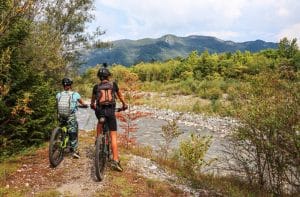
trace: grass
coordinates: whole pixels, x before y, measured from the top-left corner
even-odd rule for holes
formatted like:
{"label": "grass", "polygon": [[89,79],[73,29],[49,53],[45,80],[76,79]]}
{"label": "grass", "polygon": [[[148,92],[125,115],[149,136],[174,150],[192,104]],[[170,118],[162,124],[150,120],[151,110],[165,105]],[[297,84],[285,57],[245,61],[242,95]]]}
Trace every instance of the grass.
{"label": "grass", "polygon": [[154,196],[167,196],[171,193],[173,193],[179,196],[183,195],[183,192],[181,190],[174,187],[171,187],[167,184],[158,180],[154,179],[146,179],[146,183],[148,190],[149,194],[152,194]]}
{"label": "grass", "polygon": [[[211,192],[211,195],[217,194],[221,194],[226,196],[239,197],[241,196],[246,197],[271,197],[272,195],[268,191],[264,190],[260,190],[258,186],[253,186],[249,185],[246,181],[240,179],[240,178],[232,176],[214,176],[209,174],[205,174],[199,173],[192,175],[181,166],[178,157],[169,157],[166,159],[152,155],[151,159],[157,162],[161,166],[162,166],[178,176],[183,178],[181,180],[189,180],[193,188],[198,189],[203,189]],[[153,187],[155,180],[148,180],[147,183],[148,187]],[[157,187],[155,190],[159,190]]]}
{"label": "grass", "polygon": [[193,184],[209,189],[216,189],[222,193],[228,196],[237,197],[243,196],[246,197],[270,197],[273,195],[268,192],[264,190],[260,190],[258,186],[252,186],[247,183],[239,178],[232,176],[217,176],[201,174],[197,178],[193,180]]}
{"label": "grass", "polygon": [[12,158],[10,159],[5,161],[1,163],[0,164],[0,182],[6,181],[6,180],[10,174],[11,174],[17,170],[21,166],[20,161],[18,158]]}
{"label": "grass", "polygon": [[142,91],[151,92],[155,96],[146,96],[136,102],[140,104],[145,104],[154,107],[162,109],[171,109],[175,111],[184,112],[188,112],[201,113],[211,115],[232,116],[232,108],[230,98],[231,90],[240,84],[239,82],[229,80],[225,81],[221,79],[216,79],[214,80],[207,80],[199,81],[195,80],[179,81],[175,81],[164,83],[156,81],[148,82],[143,82]]}
{"label": "grass", "polygon": [[[147,158],[149,158],[153,157],[153,151],[151,146],[143,146],[137,145],[135,146],[128,146],[130,147],[123,146],[119,146],[121,150],[121,151],[124,155],[124,153],[129,153],[139,156]],[[121,155],[121,159],[123,158]],[[127,161],[129,160],[127,157]]]}
{"label": "grass", "polygon": [[204,99],[197,96],[189,95],[169,95],[165,93],[152,92],[151,94],[147,93],[142,97],[135,102],[135,104],[142,105],[147,105],[155,108],[162,109],[170,109],[174,111],[183,112],[187,113],[188,112],[192,112],[197,114],[216,115],[227,116],[232,114],[230,102],[226,100],[221,98],[216,100]]}
{"label": "grass", "polygon": [[22,165],[23,158],[29,157],[36,154],[36,150],[47,145],[47,143],[44,143],[43,145],[30,147],[12,156],[8,157],[2,157],[0,161],[1,161],[0,166],[0,196],[16,197],[20,196],[24,196],[24,193],[29,189],[27,188],[21,188],[17,189],[11,188],[5,184],[11,175],[15,173]]}
{"label": "grass", "polygon": [[53,189],[49,189],[51,190],[47,190],[36,194],[35,196],[38,197],[58,197],[63,195],[59,192]]}
{"label": "grass", "polygon": [[[178,155],[174,153],[173,156],[166,159],[159,157],[150,147],[136,146],[132,146],[127,149],[124,147],[121,148],[121,152],[123,153],[138,155],[142,157],[146,157],[152,160],[157,162],[159,165],[175,174],[180,177],[182,177],[182,180],[187,180],[191,182],[192,186],[196,189],[203,189],[211,192],[211,195],[217,194],[221,194],[227,196],[238,197],[242,196],[249,197],[267,197],[272,196],[270,193],[264,190],[260,190],[258,186],[257,187],[249,185],[248,183],[236,177],[232,176],[216,176],[205,174],[198,173],[193,176],[183,168],[180,164],[179,160]],[[164,190],[168,190],[168,195],[170,192],[179,193],[178,189],[173,188],[174,191],[172,191],[171,187],[165,188],[164,183],[162,183],[158,180],[150,179],[146,179],[146,184],[149,191],[153,196],[160,195],[164,195]]]}
{"label": "grass", "polygon": [[35,152],[38,148],[46,146],[46,143],[38,147],[32,147],[25,149],[17,154],[12,156],[8,158],[1,158],[0,169],[0,183],[5,181],[10,174],[14,173],[18,169],[21,167],[21,161],[22,157],[31,156],[29,155],[35,154]]}
{"label": "grass", "polygon": [[0,187],[0,196],[3,197],[1,196],[5,197],[3,196],[8,197],[20,197],[25,196],[21,193],[23,192],[18,191],[15,189],[8,188],[2,187]]}

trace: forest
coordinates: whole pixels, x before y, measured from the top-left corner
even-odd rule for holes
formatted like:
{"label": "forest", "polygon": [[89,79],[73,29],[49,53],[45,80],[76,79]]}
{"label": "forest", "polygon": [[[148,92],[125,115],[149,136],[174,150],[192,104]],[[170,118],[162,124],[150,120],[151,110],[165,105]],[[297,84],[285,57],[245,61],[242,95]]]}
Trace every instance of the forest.
{"label": "forest", "polygon": [[[288,183],[299,192],[300,180],[300,121],[300,53],[296,39],[281,38],[277,49],[265,50],[255,53],[237,51],[233,53],[222,53],[218,54],[207,51],[200,54],[196,51],[192,52],[186,58],[180,57],[161,62],[143,62],[127,67],[120,65],[110,65],[113,76],[123,90],[128,91],[142,91],[165,92],[170,95],[193,95],[210,101],[210,105],[205,107],[198,103],[193,103],[192,111],[198,113],[207,113],[211,115],[231,116],[238,119],[241,123],[230,137],[232,158],[237,160],[242,171],[246,173],[250,182],[258,183],[261,187],[270,186],[275,194],[281,194],[284,190],[284,183]],[[56,108],[55,94],[61,89],[60,84],[62,77],[66,76],[73,77],[75,84],[74,88],[89,98],[93,84],[97,82],[96,73],[100,65],[96,65],[79,76],[78,71],[81,65],[82,49],[90,49],[96,47],[105,47],[108,43],[102,43],[98,39],[104,32],[99,28],[93,34],[85,32],[86,23],[92,20],[93,0],[85,0],[68,1],[60,0],[25,0],[19,1],[5,0],[0,2],[0,146],[0,155],[1,161],[29,147],[40,145],[48,140],[51,131],[56,123]]]}

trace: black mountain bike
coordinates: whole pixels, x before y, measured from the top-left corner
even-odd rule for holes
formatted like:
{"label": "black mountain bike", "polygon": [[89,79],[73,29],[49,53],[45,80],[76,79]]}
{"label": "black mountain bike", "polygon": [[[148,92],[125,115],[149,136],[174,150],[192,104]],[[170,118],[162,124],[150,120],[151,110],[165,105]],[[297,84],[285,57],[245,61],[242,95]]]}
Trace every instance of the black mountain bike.
{"label": "black mountain bike", "polygon": [[[103,122],[102,127],[102,133],[101,134],[97,136],[96,141],[95,160],[95,170],[96,176],[98,181],[102,181],[104,177],[104,172],[108,162],[110,162],[112,160],[111,144],[111,140],[108,125],[106,120],[105,117],[101,117],[99,121]],[[116,108],[116,112],[118,112],[126,110],[126,108]]]}
{"label": "black mountain bike", "polygon": [[52,132],[49,145],[49,160],[52,167],[55,167],[59,165],[63,159],[64,157],[65,152],[68,148],[70,150],[69,130],[68,123],[67,125],[67,120],[62,120],[61,122],[60,120],[60,125],[52,131]]}
{"label": "black mountain bike", "polygon": [[[53,168],[59,165],[63,159],[65,154],[66,153],[70,152],[71,148],[70,135],[70,129],[68,126],[67,119],[61,119],[59,122],[59,126],[54,129],[51,134],[49,145],[49,158],[50,164]],[[87,108],[87,106],[77,106],[80,108]]]}

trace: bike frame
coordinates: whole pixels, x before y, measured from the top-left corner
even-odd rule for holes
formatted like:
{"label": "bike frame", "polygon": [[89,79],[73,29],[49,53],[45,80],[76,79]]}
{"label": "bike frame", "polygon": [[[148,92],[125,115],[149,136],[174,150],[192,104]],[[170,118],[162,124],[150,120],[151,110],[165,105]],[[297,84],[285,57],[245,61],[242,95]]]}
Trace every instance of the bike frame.
{"label": "bike frame", "polygon": [[69,139],[68,129],[67,126],[62,126],[64,127],[61,127],[62,132],[63,131],[64,138],[63,136],[63,141],[61,143],[61,148],[65,149],[67,147]]}
{"label": "bike frame", "polygon": [[[111,143],[110,132],[108,127],[108,123],[105,117],[104,116],[104,120],[101,120],[102,128],[102,132],[98,133],[98,130],[97,133],[96,143],[95,166],[96,176],[98,180],[98,181],[102,181],[104,177],[104,172],[108,162],[111,160],[111,146],[110,148]],[[126,109],[122,109],[118,108],[115,110],[118,112],[125,110]],[[100,120],[102,117],[98,119]]]}
{"label": "bike frame", "polygon": [[[52,132],[50,141],[49,146],[49,157],[50,163],[52,167],[55,167],[60,164],[60,163],[63,159],[64,158],[65,150],[69,145],[69,137],[68,126],[66,121],[60,121],[60,122],[59,126],[55,128]],[[53,157],[53,155],[55,155],[58,153],[57,157]],[[59,139],[59,143],[58,141],[56,145],[56,140]]]}
{"label": "bike frame", "polygon": [[[106,146],[104,146],[104,153],[107,155],[105,155],[109,160],[110,158],[110,152],[111,146],[110,148],[111,143],[110,132],[107,121],[106,122],[106,117],[104,123],[103,121],[102,129],[102,133],[100,135],[102,134],[104,138],[104,142]],[[99,136],[98,134],[97,138]]]}

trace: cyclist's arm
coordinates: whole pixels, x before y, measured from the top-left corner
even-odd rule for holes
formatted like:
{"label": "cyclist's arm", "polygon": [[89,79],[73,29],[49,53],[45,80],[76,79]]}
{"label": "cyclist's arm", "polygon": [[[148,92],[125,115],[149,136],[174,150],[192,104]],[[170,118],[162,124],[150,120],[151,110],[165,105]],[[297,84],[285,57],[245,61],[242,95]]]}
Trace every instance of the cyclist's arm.
{"label": "cyclist's arm", "polygon": [[86,104],[85,104],[82,98],[78,99],[78,102],[82,105],[88,105]]}
{"label": "cyclist's arm", "polygon": [[94,109],[96,108],[95,100],[96,102],[96,96],[93,94],[91,99],[90,106],[93,110]]}
{"label": "cyclist's arm", "polygon": [[123,106],[123,108],[127,108],[127,104],[126,104],[123,96],[116,82],[113,82],[115,93],[116,91],[117,96],[120,100]]}
{"label": "cyclist's arm", "polygon": [[88,107],[87,103],[86,105],[83,99],[81,97],[79,93],[75,93],[76,95],[75,94],[77,101],[77,102],[81,104],[81,107],[86,107],[84,108]]}
{"label": "cyclist's arm", "polygon": [[120,90],[118,92],[117,90],[117,95],[121,102],[123,106],[123,108],[127,108],[127,104],[126,104],[123,96]]}
{"label": "cyclist's arm", "polygon": [[96,97],[97,85],[95,85],[93,89],[92,95],[91,99],[90,106],[92,109],[96,109]]}

